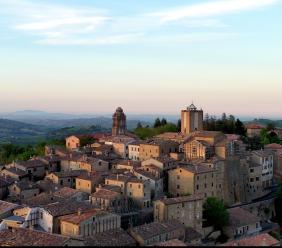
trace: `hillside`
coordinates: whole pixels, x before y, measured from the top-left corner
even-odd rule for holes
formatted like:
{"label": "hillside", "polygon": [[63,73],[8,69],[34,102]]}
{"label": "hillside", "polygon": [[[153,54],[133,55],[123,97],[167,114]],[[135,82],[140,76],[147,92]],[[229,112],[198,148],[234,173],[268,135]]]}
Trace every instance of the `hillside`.
{"label": "hillside", "polygon": [[254,120],[246,122],[247,123],[255,123],[260,124],[265,126],[270,123],[273,123],[275,127],[282,128],[282,120],[278,120],[264,119],[254,119]]}
{"label": "hillside", "polygon": [[[72,127],[87,126],[99,126],[104,128],[109,129],[112,127],[112,118],[104,117],[96,117],[94,118],[82,118],[76,119],[78,118],[72,119],[34,119],[24,118],[20,119],[20,121],[26,123],[34,125],[49,127],[56,128]],[[133,130],[137,125],[139,121],[140,120],[127,120],[127,127],[129,130]],[[150,125],[151,123],[141,121],[142,125]]]}
{"label": "hillside", "polygon": [[52,140],[58,140],[63,139],[67,136],[73,134],[83,134],[99,132],[105,132],[110,131],[110,129],[98,126],[92,125],[86,125],[85,122],[83,126],[74,126],[61,128],[57,128],[44,126],[34,125],[16,121],[4,119],[0,119],[0,144],[9,143],[17,144],[22,145],[35,144],[39,142],[47,141]]}
{"label": "hillside", "polygon": [[21,122],[4,119],[0,119],[0,143],[30,143],[30,141],[40,139],[45,136],[45,135],[50,129],[50,128],[34,125]]}

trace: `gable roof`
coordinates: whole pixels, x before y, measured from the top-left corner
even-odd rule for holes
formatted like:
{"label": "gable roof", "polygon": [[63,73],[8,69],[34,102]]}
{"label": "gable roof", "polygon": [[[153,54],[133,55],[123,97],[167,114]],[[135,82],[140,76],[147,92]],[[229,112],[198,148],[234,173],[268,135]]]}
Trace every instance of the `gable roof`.
{"label": "gable roof", "polygon": [[127,246],[136,245],[136,242],[127,232],[120,228],[118,228],[118,229],[106,231],[101,233],[98,233],[92,236],[86,237],[85,240],[85,244],[88,246]]}
{"label": "gable roof", "polygon": [[240,207],[236,207],[234,208],[228,209],[228,210],[230,217],[230,227],[235,228],[245,226],[247,225],[256,223],[260,221],[260,218],[259,218],[253,214],[246,210]]}
{"label": "gable roof", "polygon": [[87,219],[94,217],[92,216],[97,216],[106,215],[107,213],[107,212],[96,209],[90,209],[92,210],[82,211],[80,213],[78,209],[76,213],[75,213],[67,215],[60,217],[59,216],[60,221],[62,221],[74,224],[79,224],[84,221],[89,220]]}
{"label": "gable roof", "polygon": [[65,244],[69,239],[69,237],[64,236],[55,234],[51,234],[46,232],[37,231],[23,228],[12,228],[14,229],[10,229],[2,230],[0,232],[0,244],[3,246],[23,246],[21,245],[30,246],[61,246]]}
{"label": "gable roof", "polygon": [[280,241],[276,239],[267,233],[264,233],[257,235],[240,239],[241,240],[234,240],[226,243],[221,246],[272,246],[279,245],[280,243]]}
{"label": "gable roof", "polygon": [[92,208],[94,207],[89,204],[81,202],[76,201],[72,199],[68,200],[67,200],[50,204],[44,206],[44,209],[50,213],[53,217],[61,216],[74,213],[75,212],[80,208],[82,210],[94,209]]}

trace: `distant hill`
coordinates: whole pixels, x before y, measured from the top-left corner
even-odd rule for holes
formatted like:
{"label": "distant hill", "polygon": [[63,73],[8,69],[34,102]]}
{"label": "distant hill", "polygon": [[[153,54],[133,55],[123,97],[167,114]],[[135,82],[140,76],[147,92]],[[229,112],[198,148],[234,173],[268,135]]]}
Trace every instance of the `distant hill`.
{"label": "distant hill", "polygon": [[[21,121],[22,122],[34,125],[49,127],[54,128],[60,128],[76,126],[99,126],[105,128],[111,128],[112,126],[112,118],[104,117],[97,117],[93,118],[86,118],[64,119],[40,119],[28,118],[24,118],[16,119]],[[130,130],[136,128],[137,124],[140,121],[136,120],[127,120],[127,128]],[[142,125],[152,125],[150,124],[152,123],[148,122],[141,121]]]}
{"label": "distant hill", "polygon": [[32,140],[36,140],[41,138],[45,136],[46,132],[50,130],[49,128],[25,123],[11,120],[4,119],[0,119],[0,143],[20,143],[25,142],[29,143],[31,139]]}
{"label": "distant hill", "polygon": [[46,139],[49,140],[54,140],[54,139],[58,140],[63,139],[68,136],[75,134],[77,135],[82,134],[91,134],[99,132],[111,132],[111,129],[109,129],[97,126],[84,126],[76,127],[72,126],[74,127],[66,127],[59,129],[53,130],[47,133],[46,135]]}
{"label": "distant hill", "polygon": [[275,127],[282,128],[282,120],[278,120],[264,119],[254,119],[251,121],[245,122],[248,123],[255,123],[260,124],[265,126],[270,123],[273,123]]}

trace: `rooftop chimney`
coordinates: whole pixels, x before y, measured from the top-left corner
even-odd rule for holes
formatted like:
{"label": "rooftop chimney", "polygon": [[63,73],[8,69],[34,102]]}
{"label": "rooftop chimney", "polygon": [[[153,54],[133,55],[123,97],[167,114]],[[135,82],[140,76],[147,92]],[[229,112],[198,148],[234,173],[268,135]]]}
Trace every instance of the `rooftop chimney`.
{"label": "rooftop chimney", "polygon": [[78,208],[78,215],[80,216],[82,212],[81,208]]}

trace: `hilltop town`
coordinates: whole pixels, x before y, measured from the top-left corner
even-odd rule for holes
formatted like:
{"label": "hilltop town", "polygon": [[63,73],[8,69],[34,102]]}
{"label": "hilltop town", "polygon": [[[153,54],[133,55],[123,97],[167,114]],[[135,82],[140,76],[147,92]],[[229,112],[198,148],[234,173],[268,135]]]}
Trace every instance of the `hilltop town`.
{"label": "hilltop town", "polygon": [[[65,138],[65,146],[45,145],[45,156],[36,156],[26,161],[16,161],[2,166],[0,172],[0,245],[17,246],[23,245],[32,246],[179,246],[207,246],[211,245],[230,246],[253,245],[280,246],[280,233],[282,198],[282,189],[279,184],[282,178],[282,145],[277,143],[269,144],[260,149],[249,149],[239,134],[208,131],[204,126],[204,111],[193,104],[181,111],[181,132],[165,132],[143,140],[127,129],[126,115],[120,106],[113,115],[112,133],[102,132],[80,135],[74,134]],[[247,137],[259,137],[263,126],[251,124],[246,126]],[[281,129],[272,129],[276,134],[281,139],[282,133]]]}

